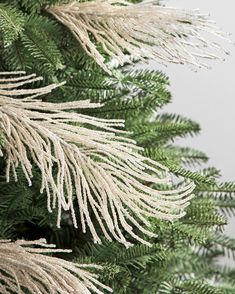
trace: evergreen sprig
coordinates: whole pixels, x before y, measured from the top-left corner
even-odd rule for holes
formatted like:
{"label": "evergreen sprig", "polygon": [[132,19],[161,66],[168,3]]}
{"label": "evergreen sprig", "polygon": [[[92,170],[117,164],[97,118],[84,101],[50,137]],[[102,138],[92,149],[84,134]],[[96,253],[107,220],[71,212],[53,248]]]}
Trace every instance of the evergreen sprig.
{"label": "evergreen sprig", "polygon": [[4,43],[1,45],[7,47],[9,46],[11,42],[15,41],[20,35],[23,32],[24,28],[25,18],[22,12],[18,10],[13,6],[7,5],[3,3],[0,3],[0,41]]}

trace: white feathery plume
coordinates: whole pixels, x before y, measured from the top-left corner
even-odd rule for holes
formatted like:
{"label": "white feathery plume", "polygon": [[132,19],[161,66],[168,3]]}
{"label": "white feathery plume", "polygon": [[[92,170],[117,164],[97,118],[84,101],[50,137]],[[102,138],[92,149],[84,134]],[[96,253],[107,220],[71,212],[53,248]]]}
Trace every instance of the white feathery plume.
{"label": "white feathery plume", "polygon": [[89,269],[102,269],[102,267],[94,264],[78,264],[47,255],[49,253],[72,252],[69,250],[54,249],[56,245],[47,244],[45,238],[33,241],[28,241],[20,240],[13,242],[6,240],[0,240],[0,292],[3,294],[11,294],[15,293],[20,294],[24,293],[28,291],[33,294],[72,294],[89,294],[93,293],[100,294],[105,293],[97,288],[112,292],[112,289],[99,282],[96,275],[88,271]]}
{"label": "white feathery plume", "polygon": [[[123,235],[123,229],[136,239],[145,244],[150,244],[134,233],[133,228],[135,227],[149,236],[155,235],[144,227],[149,226],[148,217],[153,217],[171,221],[185,215],[185,208],[189,203],[195,185],[191,182],[174,189],[168,169],[153,160],[143,157],[138,151],[142,149],[136,146],[135,142],[125,136],[127,132],[120,129],[125,125],[123,120],[106,120],[68,111],[72,109],[99,107],[99,104],[93,104],[88,101],[81,101],[61,103],[54,103],[44,102],[34,98],[47,93],[59,86],[54,84],[36,89],[18,88],[24,85],[42,79],[31,75],[16,75],[16,77],[0,77],[0,129],[4,137],[4,148],[1,153],[6,157],[6,177],[8,182],[12,173],[17,182],[17,167],[21,166],[30,186],[32,182],[33,173],[32,162],[40,170],[42,178],[41,193],[46,191],[48,199],[48,211],[58,208],[58,219],[57,226],[60,227],[62,210],[70,210],[75,228],[78,225],[74,210],[74,203],[76,198],[80,212],[80,219],[83,232],[89,228],[95,242],[102,242],[92,221],[90,210],[98,222],[105,237],[111,241],[111,236],[128,247],[130,244]],[[170,189],[161,191],[155,186],[159,184],[170,184]]]}
{"label": "white feathery plume", "polygon": [[202,14],[197,10],[191,10],[191,11],[160,6],[156,5],[156,1],[150,0],[135,4],[122,0],[97,0],[85,2],[73,1],[72,3],[55,5],[47,7],[47,11],[68,28],[74,35],[88,55],[92,57],[105,71],[110,72],[102,55],[97,48],[100,46],[103,52],[116,59],[121,65],[125,62],[130,62],[130,58],[124,53],[126,51],[134,57],[143,60],[147,58],[153,59],[164,64],[169,62],[174,63],[188,64],[199,67],[206,67],[206,65],[200,61],[200,58],[221,59],[224,52],[227,53],[221,46],[210,40],[210,37],[205,38],[204,33],[209,33],[221,37],[227,38],[227,35],[218,29],[213,21],[209,20],[207,15]]}

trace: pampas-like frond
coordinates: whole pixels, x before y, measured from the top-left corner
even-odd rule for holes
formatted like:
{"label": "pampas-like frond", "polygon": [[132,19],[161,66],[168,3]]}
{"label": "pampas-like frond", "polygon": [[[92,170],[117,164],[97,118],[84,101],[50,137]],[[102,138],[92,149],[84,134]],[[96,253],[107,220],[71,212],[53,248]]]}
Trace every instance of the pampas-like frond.
{"label": "pampas-like frond", "polygon": [[189,11],[171,8],[163,7],[156,5],[155,1],[149,0],[134,4],[120,0],[94,0],[96,1],[81,2],[77,1],[67,4],[57,5],[48,7],[47,10],[51,14],[71,31],[84,49],[105,71],[109,71],[104,62],[104,58],[98,50],[97,45],[101,46],[103,51],[110,56],[116,58],[120,64],[131,60],[124,53],[125,51],[138,59],[150,58],[162,63],[166,63],[170,62],[175,63],[189,64],[201,67],[207,66],[200,61],[199,57],[212,59],[221,58],[221,52],[215,56],[214,51],[225,51],[221,46],[203,37],[204,32],[223,37],[227,36],[220,31],[208,17],[199,13],[197,10]]}
{"label": "pampas-like frond", "polygon": [[[77,222],[74,210],[74,204],[76,197],[79,206],[81,223],[83,231],[88,227],[96,243],[101,241],[91,219],[90,210],[98,222],[106,238],[111,241],[111,236],[128,247],[130,244],[123,235],[123,229],[129,233],[132,237],[144,243],[149,244],[133,232],[133,226],[149,236],[155,236],[144,227],[148,225],[147,217],[153,217],[172,221],[185,215],[184,208],[189,204],[194,186],[193,182],[174,189],[167,168],[156,162],[144,157],[138,152],[141,148],[137,147],[134,141],[126,137],[125,131],[121,129],[124,125],[124,120],[108,120],[75,113],[67,110],[94,107],[99,107],[99,104],[92,104],[88,101],[81,101],[61,103],[54,103],[44,102],[34,98],[49,92],[59,85],[52,85],[37,89],[17,88],[38,80],[34,75],[24,76],[15,76],[0,78],[0,129],[4,136],[4,150],[2,150],[7,162],[6,175],[8,182],[12,172],[17,182],[17,174],[16,169],[20,165],[30,185],[32,184],[32,161],[41,172],[42,178],[41,192],[46,191],[48,198],[48,211],[58,208],[58,219],[57,226],[60,227],[62,209],[71,211],[74,224],[77,228]],[[168,184],[168,190],[159,191],[158,184]],[[21,96],[17,99],[12,97]]]}
{"label": "pampas-like frond", "polygon": [[82,294],[89,294],[93,293],[102,294],[103,292],[97,288],[101,288],[112,292],[112,289],[104,285],[98,281],[96,275],[88,271],[89,269],[101,269],[100,266],[92,264],[77,264],[58,258],[46,255],[49,253],[62,252],[72,252],[69,250],[54,249],[55,245],[47,244],[44,239],[33,241],[29,241],[19,240],[11,243],[9,240],[0,240],[0,292],[3,294],[11,294],[16,293],[20,294],[29,292],[32,294],[69,294],[73,293]]}

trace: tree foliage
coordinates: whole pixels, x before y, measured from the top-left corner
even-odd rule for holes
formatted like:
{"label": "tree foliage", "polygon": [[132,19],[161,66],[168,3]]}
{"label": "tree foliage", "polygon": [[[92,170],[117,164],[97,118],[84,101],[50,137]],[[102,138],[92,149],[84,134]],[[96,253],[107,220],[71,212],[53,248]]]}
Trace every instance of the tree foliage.
{"label": "tree foliage", "polygon": [[[235,183],[220,183],[218,169],[205,167],[209,157],[200,151],[186,147],[179,146],[174,143],[175,139],[198,135],[200,131],[199,124],[189,119],[176,114],[165,113],[164,108],[171,100],[168,78],[162,72],[113,66],[111,77],[102,70],[78,45],[71,33],[43,9],[48,5],[63,2],[54,0],[17,0],[13,1],[0,1],[0,71],[24,70],[42,75],[46,78],[37,84],[46,85],[50,82],[59,82],[66,81],[65,85],[44,97],[44,101],[53,102],[63,102],[89,99],[93,102],[99,102],[103,104],[102,108],[78,110],[83,114],[91,115],[101,118],[120,118],[126,120],[126,129],[143,149],[143,154],[162,163],[178,178],[179,183],[184,179],[190,179],[196,183],[195,196],[184,218],[174,222],[149,219],[151,223],[151,229],[158,237],[150,239],[141,235],[153,246],[140,245],[136,240],[131,240],[135,245],[127,250],[119,243],[103,240],[102,245],[94,244],[89,233],[83,234],[80,224],[76,230],[73,226],[70,215],[65,211],[62,215],[61,230],[56,227],[56,212],[48,213],[45,194],[40,194],[40,172],[34,167],[34,184],[30,188],[25,180],[21,168],[17,168],[18,183],[6,183],[4,173],[6,161],[2,156],[0,160],[0,239],[22,239],[30,240],[45,238],[50,242],[55,243],[58,248],[71,248],[73,253],[65,256],[60,253],[60,257],[82,263],[95,263],[103,266],[103,271],[98,273],[101,281],[113,288],[115,294],[132,294],[136,293],[151,294],[157,293],[162,294],[220,294],[235,293],[235,270],[218,265],[218,258],[226,256],[235,257],[235,240],[224,235],[223,230],[228,221],[228,216],[235,214]],[[0,144],[4,147],[4,138],[0,129]]]}

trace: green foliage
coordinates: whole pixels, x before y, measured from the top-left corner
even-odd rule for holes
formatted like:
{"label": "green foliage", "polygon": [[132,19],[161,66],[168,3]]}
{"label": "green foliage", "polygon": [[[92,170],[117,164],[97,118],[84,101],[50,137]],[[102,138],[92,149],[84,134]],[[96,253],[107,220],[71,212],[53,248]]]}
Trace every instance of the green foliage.
{"label": "green foliage", "polygon": [[182,294],[221,294],[223,293],[220,289],[216,289],[216,288],[206,283],[206,282],[194,280],[190,280],[185,282],[181,282],[180,280],[174,279],[172,280],[167,282],[163,282],[160,287],[159,292],[159,294],[175,294],[173,293]]}
{"label": "green foliage", "polygon": [[44,18],[29,18],[26,24],[24,33],[22,36],[22,43],[27,53],[34,58],[36,66],[35,69],[42,72],[42,73],[47,69],[48,72],[59,69],[63,69],[62,62],[62,57],[54,41],[50,35],[51,32],[47,29],[51,27],[49,21],[45,22]]}
{"label": "green foliage", "polygon": [[167,152],[168,158],[169,156],[171,160],[179,164],[182,164],[191,167],[195,167],[202,164],[206,163],[208,160],[208,158],[206,154],[202,152],[191,148],[186,147],[174,146],[170,145],[165,147],[165,152]]}
{"label": "green foliage", "polygon": [[146,147],[153,147],[165,144],[172,141],[177,138],[182,138],[190,135],[192,136],[198,134],[200,130],[200,126],[196,123],[189,119],[173,114],[160,114],[155,117],[152,121],[143,121],[139,120],[138,125],[137,123],[133,124],[133,122],[129,123],[130,125],[130,129],[134,132],[133,137],[141,146]]}
{"label": "green foliage", "polygon": [[[197,135],[201,127],[190,119],[174,114],[162,113],[162,108],[171,101],[168,78],[160,71],[136,70],[126,67],[113,69],[113,76],[107,75],[84,53],[68,30],[44,12],[44,6],[64,1],[48,0],[17,0],[15,1],[1,1],[0,8],[1,39],[0,54],[0,70],[4,71],[22,69],[45,76],[41,86],[53,81],[60,82],[65,80],[66,84],[42,99],[53,102],[89,99],[93,102],[100,102],[103,106],[96,109],[83,109],[82,113],[88,114],[102,118],[118,118],[126,120],[126,130],[131,132],[130,136],[143,148],[143,154],[165,165],[180,182],[184,180],[193,180],[196,184],[195,197],[187,208],[187,213],[182,219],[172,222],[149,219],[151,230],[159,236],[150,240],[152,248],[137,243],[127,250],[116,242],[109,243],[105,239],[101,245],[93,244],[89,233],[83,234],[81,228],[75,229],[67,212],[63,212],[62,229],[56,228],[56,213],[47,212],[46,195],[40,193],[40,174],[34,168],[34,184],[29,188],[23,177],[19,166],[17,183],[5,183],[5,158],[0,158],[0,238],[16,238],[35,239],[43,237],[61,248],[73,248],[73,254],[61,257],[89,263],[94,262],[103,265],[103,271],[98,273],[101,281],[113,287],[115,294],[218,294],[235,293],[235,270],[218,265],[218,258],[228,256],[235,257],[235,240],[224,235],[223,228],[228,223],[227,216],[235,214],[235,183],[219,183],[220,172],[215,168],[203,167],[208,160],[207,155],[200,151],[186,147],[176,146],[174,140]],[[0,136],[0,145],[4,147],[4,138]],[[77,207],[75,213],[80,214]]]}
{"label": "green foliage", "polygon": [[35,1],[29,0],[18,0],[16,1],[21,8],[22,6],[22,9],[31,14],[33,14],[40,13],[43,9],[45,7],[48,5],[51,5],[59,3],[66,3],[66,1],[56,0],[33,0]]}
{"label": "green foliage", "polygon": [[226,256],[230,258],[230,257],[234,259],[235,259],[235,239],[225,236],[221,234],[218,233],[208,239],[205,245],[205,250],[207,250],[209,252],[220,252],[221,255]]}
{"label": "green foliage", "polygon": [[0,3],[0,41],[3,41],[5,46],[6,46],[13,41],[17,39],[22,32],[23,32],[25,19],[24,18],[23,13],[11,6]]}
{"label": "green foliage", "polygon": [[[149,147],[151,148],[145,148],[143,154],[148,157],[162,163],[163,164],[168,167],[171,172],[178,176],[183,176],[181,177],[187,178],[199,183],[214,183],[214,178],[203,174],[203,171],[197,171],[197,172],[187,169],[183,165],[189,166],[189,161],[191,165],[196,165],[201,160],[207,161],[207,157],[202,153],[198,153],[198,151],[193,150],[186,148],[187,149],[176,148],[178,147],[166,146],[168,147],[160,148],[162,147],[155,148]],[[192,153],[185,155],[186,152],[194,152]],[[195,157],[195,161],[193,160]],[[200,160],[199,157],[197,157],[200,156]]]}
{"label": "green foliage", "polygon": [[16,70],[23,69],[28,70],[42,74],[51,74],[55,71],[63,68],[63,59],[61,54],[53,38],[53,36],[56,30],[56,24],[50,20],[44,17],[39,16],[35,17],[31,17],[26,19],[25,23],[24,30],[19,39],[14,42],[11,47],[3,51],[4,57],[10,68]]}

